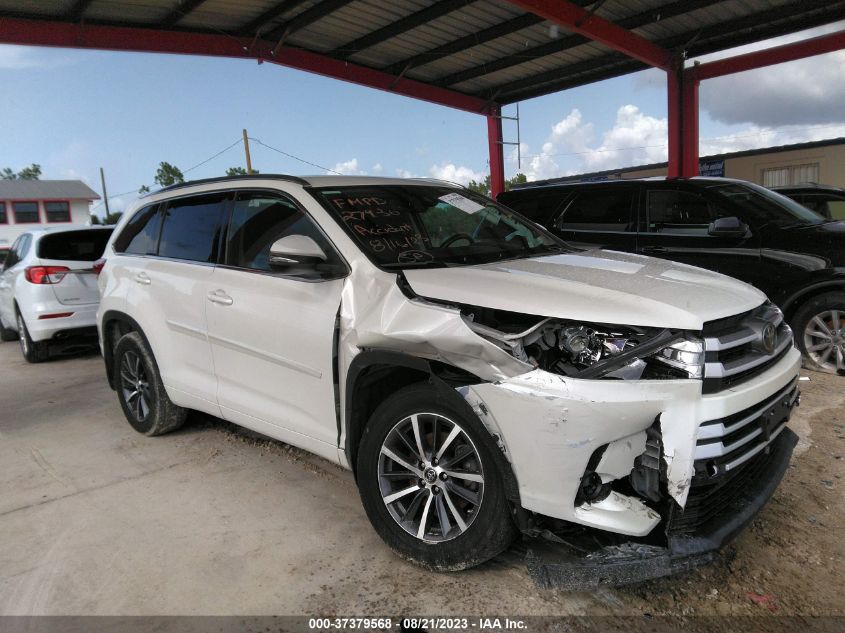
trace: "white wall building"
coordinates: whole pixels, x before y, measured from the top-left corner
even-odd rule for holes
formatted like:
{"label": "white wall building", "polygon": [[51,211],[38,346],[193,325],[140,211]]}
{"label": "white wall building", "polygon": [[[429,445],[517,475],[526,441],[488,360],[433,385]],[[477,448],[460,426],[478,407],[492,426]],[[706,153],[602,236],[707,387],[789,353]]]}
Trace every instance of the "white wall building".
{"label": "white wall building", "polygon": [[36,226],[53,226],[89,223],[90,204],[101,197],[83,182],[76,180],[0,180],[0,261],[18,235]]}

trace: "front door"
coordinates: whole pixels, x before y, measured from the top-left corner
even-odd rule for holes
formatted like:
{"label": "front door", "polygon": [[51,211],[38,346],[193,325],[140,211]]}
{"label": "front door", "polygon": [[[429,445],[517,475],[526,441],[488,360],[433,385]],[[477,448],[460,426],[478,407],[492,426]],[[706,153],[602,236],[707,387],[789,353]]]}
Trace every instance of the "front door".
{"label": "front door", "polygon": [[281,194],[262,192],[241,192],[234,203],[226,243],[225,265],[214,269],[207,299],[209,338],[218,380],[218,400],[223,416],[234,422],[266,433],[335,460],[338,435],[334,377],[334,336],[343,283],[342,279],[323,278],[318,270],[280,269],[269,262],[270,246],[280,238],[290,235],[307,235],[318,243],[330,259],[339,259],[333,247],[310,217],[291,200]]}

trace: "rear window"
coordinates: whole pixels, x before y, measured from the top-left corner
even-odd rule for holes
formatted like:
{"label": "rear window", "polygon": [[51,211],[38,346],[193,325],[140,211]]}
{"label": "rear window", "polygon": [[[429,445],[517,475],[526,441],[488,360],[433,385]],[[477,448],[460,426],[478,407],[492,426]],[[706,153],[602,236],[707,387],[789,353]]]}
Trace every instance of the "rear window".
{"label": "rear window", "polygon": [[108,229],[98,229],[94,230],[84,230],[45,234],[38,243],[37,253],[38,259],[53,260],[86,261],[94,261],[102,257],[112,231]]}

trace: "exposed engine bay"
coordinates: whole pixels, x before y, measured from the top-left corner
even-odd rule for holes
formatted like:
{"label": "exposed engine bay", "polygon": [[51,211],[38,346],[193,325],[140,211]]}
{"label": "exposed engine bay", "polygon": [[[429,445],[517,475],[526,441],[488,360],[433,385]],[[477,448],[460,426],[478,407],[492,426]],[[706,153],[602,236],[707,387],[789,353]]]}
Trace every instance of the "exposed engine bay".
{"label": "exposed engine bay", "polygon": [[485,308],[463,306],[460,311],[468,327],[478,334],[511,354],[517,359],[549,372],[567,376],[586,378],[604,377],[628,380],[695,377],[689,368],[703,360],[703,354],[695,341],[686,340],[683,333],[655,328],[624,327],[602,324],[582,323],[553,318],[545,318]]}

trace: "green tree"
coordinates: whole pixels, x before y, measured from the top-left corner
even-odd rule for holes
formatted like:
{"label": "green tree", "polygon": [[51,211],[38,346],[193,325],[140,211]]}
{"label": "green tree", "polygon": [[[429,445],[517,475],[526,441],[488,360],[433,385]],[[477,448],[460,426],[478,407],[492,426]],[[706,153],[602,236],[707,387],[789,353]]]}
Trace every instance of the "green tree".
{"label": "green tree", "polygon": [[181,170],[177,167],[166,162],[160,162],[159,168],[157,170],[154,180],[159,186],[164,187],[185,182],[184,181],[184,176]]}
{"label": "green tree", "polygon": [[98,225],[102,224],[100,217],[93,213],[91,213],[89,217],[90,217],[90,224],[93,225]]}
{"label": "green tree", "polygon": [[41,165],[33,163],[30,166],[22,168],[19,172],[15,173],[11,168],[7,167],[0,171],[0,179],[11,180],[38,180],[42,174]]}
{"label": "green tree", "polygon": [[146,185],[142,185],[139,189],[138,194],[142,195],[146,194],[150,192],[150,188]]}
{"label": "green tree", "polygon": [[[486,196],[490,196],[491,190],[491,178],[488,174],[483,181],[479,182],[473,180],[468,183],[467,188],[472,191]],[[525,174],[521,173],[517,173],[515,176],[505,181],[504,186],[505,191],[510,190],[515,184],[523,184],[527,182],[527,178]]]}
{"label": "green tree", "polygon": [[103,224],[109,225],[111,224],[115,224],[119,221],[122,216],[122,212],[113,212],[106,215],[103,220]]}
{"label": "green tree", "polygon": [[[239,167],[231,167],[226,170],[226,176],[231,177],[248,175],[246,169],[238,166]],[[259,174],[259,170],[253,169],[251,174]]]}

